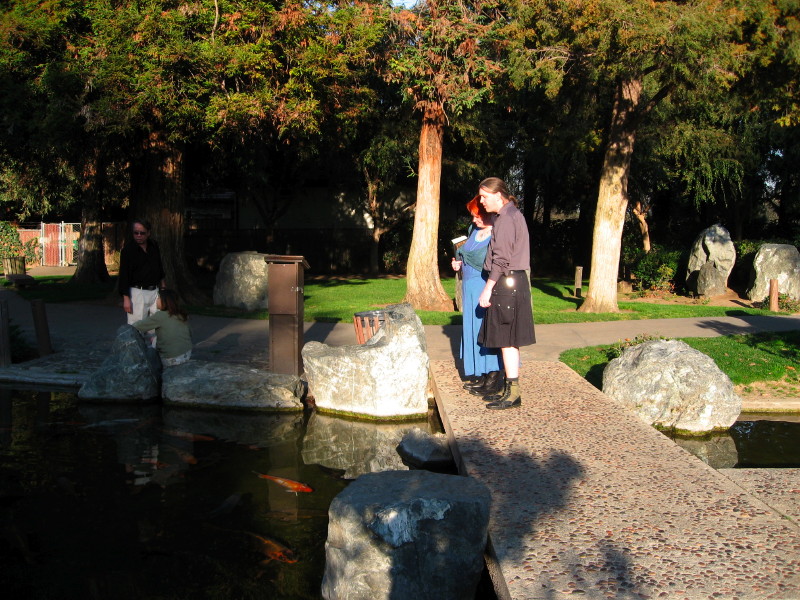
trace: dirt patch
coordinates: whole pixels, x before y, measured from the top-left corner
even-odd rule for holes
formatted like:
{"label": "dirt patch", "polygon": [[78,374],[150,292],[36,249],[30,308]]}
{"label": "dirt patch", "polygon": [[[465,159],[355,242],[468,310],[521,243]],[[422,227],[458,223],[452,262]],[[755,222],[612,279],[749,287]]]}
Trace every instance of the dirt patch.
{"label": "dirt patch", "polygon": [[700,305],[746,308],[757,308],[759,304],[741,296],[735,291],[728,289],[726,293],[722,295],[706,298],[701,298],[686,296],[682,296],[667,292],[648,291],[643,295],[636,293],[620,294],[620,300],[627,302],[643,302],[663,304]]}

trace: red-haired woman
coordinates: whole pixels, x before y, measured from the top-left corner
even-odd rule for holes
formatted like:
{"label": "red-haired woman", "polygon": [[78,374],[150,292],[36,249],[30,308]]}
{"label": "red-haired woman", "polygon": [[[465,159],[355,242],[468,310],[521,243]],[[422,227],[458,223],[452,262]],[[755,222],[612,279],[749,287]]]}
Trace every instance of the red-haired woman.
{"label": "red-haired woman", "polygon": [[464,375],[472,379],[463,386],[472,393],[478,395],[492,394],[500,391],[503,383],[498,350],[494,348],[486,348],[478,344],[477,339],[486,310],[478,304],[478,298],[485,285],[486,276],[483,267],[492,232],[492,216],[482,207],[478,195],[465,205],[472,216],[473,224],[468,239],[457,251],[457,255],[452,261],[452,269],[462,272],[462,291],[463,323],[460,355],[463,363]]}

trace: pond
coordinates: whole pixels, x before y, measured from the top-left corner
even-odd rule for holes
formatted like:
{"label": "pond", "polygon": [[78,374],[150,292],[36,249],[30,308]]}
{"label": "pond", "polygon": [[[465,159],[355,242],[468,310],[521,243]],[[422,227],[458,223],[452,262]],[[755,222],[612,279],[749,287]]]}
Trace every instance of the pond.
{"label": "pond", "polygon": [[727,432],[699,439],[673,437],[676,443],[714,468],[793,468],[800,467],[800,414],[771,414],[743,413]]}
{"label": "pond", "polygon": [[221,598],[318,599],[324,567],[329,503],[353,478],[370,471],[405,467],[394,449],[406,431],[416,426],[431,431],[428,421],[382,424],[345,420],[313,413],[274,414],[213,412],[145,406],[85,404],[68,392],[0,389],[0,585],[6,598],[95,598],[136,599]]}

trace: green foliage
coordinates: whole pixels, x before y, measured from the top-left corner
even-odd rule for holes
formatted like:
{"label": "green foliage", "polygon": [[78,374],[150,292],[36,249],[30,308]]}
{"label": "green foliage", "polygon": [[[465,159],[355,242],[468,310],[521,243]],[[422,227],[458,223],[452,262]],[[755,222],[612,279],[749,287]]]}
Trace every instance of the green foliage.
{"label": "green foliage", "polygon": [[6,258],[19,256],[23,255],[24,251],[17,228],[11,223],[7,221],[0,221],[0,257]]}
{"label": "green foliage", "polygon": [[779,294],[778,301],[779,311],[786,312],[794,314],[796,313],[800,313],[800,300],[795,299],[786,294]]}
{"label": "green foliage", "polygon": [[670,250],[654,245],[648,254],[642,253],[631,270],[636,279],[637,286],[641,290],[650,290],[672,292],[675,287],[675,279],[682,253],[680,250]]}
{"label": "green foliage", "polygon": [[11,223],[7,221],[0,221],[0,258],[7,258],[11,257],[24,256],[27,263],[33,263],[39,260],[40,248],[38,238],[34,238],[22,244],[17,228]]}
{"label": "green foliage", "polygon": [[631,339],[620,340],[604,350],[606,357],[610,361],[621,356],[625,350],[648,341],[661,340],[665,340],[670,338],[648,334],[640,334]]}

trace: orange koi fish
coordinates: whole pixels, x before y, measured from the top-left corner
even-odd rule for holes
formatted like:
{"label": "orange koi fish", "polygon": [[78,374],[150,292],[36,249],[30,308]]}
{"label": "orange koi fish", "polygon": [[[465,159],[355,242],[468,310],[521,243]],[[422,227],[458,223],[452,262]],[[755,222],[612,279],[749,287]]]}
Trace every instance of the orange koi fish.
{"label": "orange koi fish", "polygon": [[313,489],[309,486],[303,483],[289,479],[264,474],[253,471],[258,477],[273,481],[286,488],[290,492],[313,492]]}
{"label": "orange koi fish", "polygon": [[244,532],[258,543],[258,549],[266,558],[260,564],[266,564],[273,560],[286,563],[293,564],[298,561],[294,554],[290,549],[276,541],[250,532]]}
{"label": "orange koi fish", "polygon": [[191,441],[214,441],[215,438],[207,435],[193,433],[175,430],[162,430],[166,435],[179,438],[184,439]]}
{"label": "orange koi fish", "polygon": [[174,451],[177,455],[184,463],[189,464],[197,464],[197,460],[195,456],[188,452],[184,450],[171,445],[165,445],[169,448]]}

